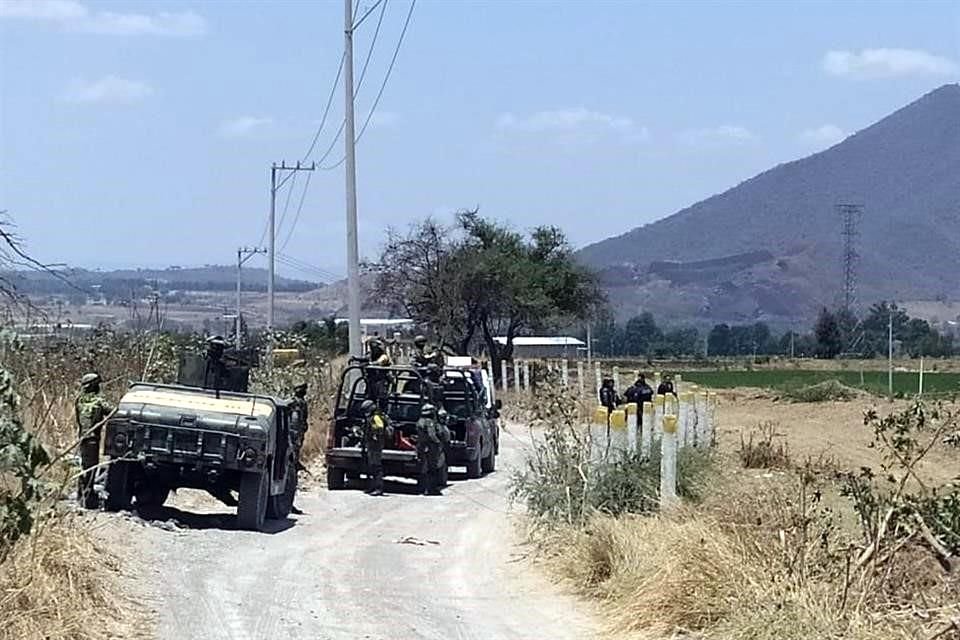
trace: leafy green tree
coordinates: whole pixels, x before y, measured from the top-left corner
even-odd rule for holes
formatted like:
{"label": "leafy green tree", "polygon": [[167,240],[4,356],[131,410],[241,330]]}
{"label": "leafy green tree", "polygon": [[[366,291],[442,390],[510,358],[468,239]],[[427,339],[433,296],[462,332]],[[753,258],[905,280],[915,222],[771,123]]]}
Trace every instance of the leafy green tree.
{"label": "leafy green tree", "polygon": [[625,353],[629,355],[649,355],[664,340],[664,334],[657,325],[652,314],[649,312],[645,312],[628,320],[624,328],[624,345]]}
{"label": "leafy green tree", "polygon": [[817,357],[830,359],[834,358],[842,352],[844,348],[844,344],[843,337],[839,323],[835,314],[824,306],[819,315],[815,327],[814,332],[816,340],[816,353]]}
{"label": "leafy green tree", "polygon": [[708,336],[708,354],[719,356],[731,355],[733,347],[730,325],[723,323],[714,326],[711,330]]}

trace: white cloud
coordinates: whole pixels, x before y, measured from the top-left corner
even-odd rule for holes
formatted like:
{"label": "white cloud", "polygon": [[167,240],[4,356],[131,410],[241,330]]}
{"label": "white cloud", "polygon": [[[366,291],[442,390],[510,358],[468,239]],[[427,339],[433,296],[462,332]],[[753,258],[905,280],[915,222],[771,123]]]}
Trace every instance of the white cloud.
{"label": "white cloud", "polygon": [[805,130],[800,133],[798,137],[800,141],[804,144],[815,147],[829,147],[841,141],[846,137],[846,133],[838,126],[831,124],[826,124],[821,126]]}
{"label": "white cloud", "polygon": [[957,63],[947,58],[935,55],[922,50],[885,48],[865,49],[858,52],[852,51],[829,51],[823,58],[823,68],[827,73],[837,76],[859,78],[883,78],[914,75],[949,75],[957,73],[960,68]]}
{"label": "white cloud", "polygon": [[270,128],[274,125],[274,119],[270,117],[242,116],[222,122],[219,128],[219,133],[222,137],[231,138],[238,138],[247,137]]}
{"label": "white cloud", "polygon": [[65,101],[77,103],[133,103],[148,97],[154,93],[153,88],[144,82],[130,80],[111,75],[107,75],[97,80],[89,81],[82,79],[73,80],[64,95]]}
{"label": "white cloud", "polygon": [[502,114],[497,121],[497,128],[530,132],[573,131],[588,129],[603,129],[615,131],[628,131],[634,129],[634,123],[632,119],[593,111],[582,107],[578,108],[541,111],[524,118],[520,118],[511,113]]}
{"label": "white cloud", "polygon": [[757,140],[757,136],[743,126],[727,124],[715,127],[685,130],[678,134],[678,139],[685,145],[693,147],[739,145],[749,143]]}
{"label": "white cloud", "polygon": [[206,22],[201,16],[191,11],[175,13],[161,12],[155,14],[121,13],[106,11],[93,11],[77,0],[0,0],[0,18],[14,18],[53,22],[68,30],[111,35],[150,35],[180,37],[198,36],[206,33]]}

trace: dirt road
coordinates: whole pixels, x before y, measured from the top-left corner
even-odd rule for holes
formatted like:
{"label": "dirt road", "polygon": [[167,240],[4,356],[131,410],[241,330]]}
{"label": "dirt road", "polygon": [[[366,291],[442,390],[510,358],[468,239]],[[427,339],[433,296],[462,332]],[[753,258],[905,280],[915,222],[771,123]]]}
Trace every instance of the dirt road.
{"label": "dirt road", "polygon": [[322,487],[298,495],[297,505],[305,512],[263,534],[235,530],[232,511],[194,493],[180,492],[147,524],[129,523],[130,539],[125,541],[141,575],[138,581],[156,610],[158,639],[204,638],[210,640],[308,639],[313,640],[391,640],[412,638],[432,640],[505,639],[584,639],[596,636],[589,620],[572,599],[560,595],[529,566],[516,543],[506,494],[510,469],[522,461],[522,440],[504,433],[497,472],[480,480],[465,481],[457,473],[443,497],[420,497],[407,485],[390,483],[391,496],[372,498],[357,490],[331,492]]}

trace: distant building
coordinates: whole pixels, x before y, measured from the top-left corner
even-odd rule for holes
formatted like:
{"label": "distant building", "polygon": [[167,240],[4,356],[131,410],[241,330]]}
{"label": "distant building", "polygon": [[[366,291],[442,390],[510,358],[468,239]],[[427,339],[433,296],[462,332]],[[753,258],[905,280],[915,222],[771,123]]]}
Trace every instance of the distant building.
{"label": "distant building", "polygon": [[[400,332],[414,328],[414,320],[406,318],[361,318],[360,322],[362,335],[367,336],[374,336],[389,337],[395,332]],[[350,320],[346,318],[335,318],[336,324],[346,324]]]}
{"label": "distant building", "polygon": [[[544,359],[559,358],[576,359],[586,347],[586,343],[576,338],[567,336],[523,336],[513,338],[513,357],[520,359]],[[494,337],[496,341],[502,345],[506,345],[507,337]]]}

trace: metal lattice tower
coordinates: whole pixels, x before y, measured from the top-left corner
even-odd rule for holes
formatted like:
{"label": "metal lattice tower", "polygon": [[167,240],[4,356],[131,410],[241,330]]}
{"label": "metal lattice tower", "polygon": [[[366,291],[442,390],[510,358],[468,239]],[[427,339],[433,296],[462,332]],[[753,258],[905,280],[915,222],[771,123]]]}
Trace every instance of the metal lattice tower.
{"label": "metal lattice tower", "polygon": [[864,209],[863,205],[857,204],[836,204],[836,210],[841,217],[841,235],[843,239],[844,296],[844,310],[854,313],[856,302],[857,270],[860,256],[857,250],[857,240],[859,236],[859,223],[862,218]]}

